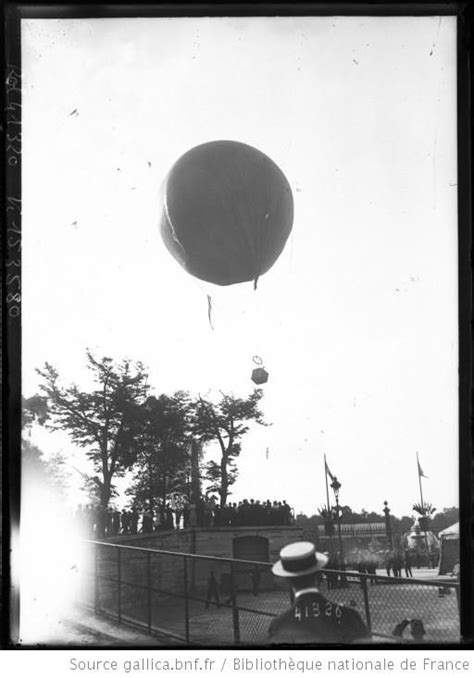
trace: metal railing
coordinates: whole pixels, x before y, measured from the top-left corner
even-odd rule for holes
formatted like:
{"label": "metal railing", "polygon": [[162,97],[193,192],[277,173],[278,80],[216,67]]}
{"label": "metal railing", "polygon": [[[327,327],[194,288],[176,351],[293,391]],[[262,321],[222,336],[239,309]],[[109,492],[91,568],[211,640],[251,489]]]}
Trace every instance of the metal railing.
{"label": "metal railing", "polygon": [[[82,572],[79,602],[122,623],[132,624],[150,633],[165,636],[170,642],[201,646],[264,645],[268,643],[267,631],[271,619],[288,609],[291,603],[291,592],[286,581],[273,577],[270,563],[207,556],[99,542],[87,541],[86,546],[90,551],[90,567]],[[453,643],[460,642],[459,611],[459,583],[448,580],[427,580],[370,575],[349,571],[324,570],[321,591],[330,601],[356,609],[371,631],[374,640],[404,642],[410,639],[393,637],[393,629],[404,619],[421,619],[426,631],[424,642]]]}

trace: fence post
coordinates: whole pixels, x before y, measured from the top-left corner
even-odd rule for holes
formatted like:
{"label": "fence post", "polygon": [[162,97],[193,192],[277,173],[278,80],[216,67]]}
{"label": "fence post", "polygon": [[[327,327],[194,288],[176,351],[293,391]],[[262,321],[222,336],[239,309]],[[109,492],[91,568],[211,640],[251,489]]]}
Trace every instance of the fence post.
{"label": "fence post", "polygon": [[363,592],[364,602],[365,608],[366,622],[369,632],[371,632],[371,623],[370,610],[368,593],[367,584],[367,577],[361,575],[361,585]]}
{"label": "fence post", "polygon": [[[196,590],[196,579],[195,562],[195,558],[192,558],[191,563],[191,590],[194,594]],[[193,528],[191,532],[191,553],[196,554],[196,530]]]}
{"label": "fence post", "polygon": [[94,553],[95,553],[94,566],[94,607],[96,614],[99,609],[99,586],[98,582],[99,574],[99,549],[96,543]]}
{"label": "fence post", "polygon": [[457,599],[458,613],[460,613],[460,595],[459,584],[454,587],[455,591],[456,599]]}
{"label": "fence post", "polygon": [[147,555],[147,620],[148,632],[151,633],[152,619],[151,591],[151,554],[148,550]]}
{"label": "fence post", "polygon": [[121,551],[120,547],[117,547],[117,554],[118,552],[117,561],[117,567],[118,585],[117,594],[118,598],[117,602],[118,614],[118,623],[121,624]]}
{"label": "fence post", "polygon": [[235,643],[240,643],[240,637],[239,616],[238,609],[236,603],[235,587],[234,566],[233,561],[230,564],[231,593],[232,611],[233,623],[234,635],[234,639]]}
{"label": "fence post", "polygon": [[189,600],[188,587],[187,564],[187,557],[184,555],[183,579],[184,577],[184,601],[185,623],[185,637],[187,642],[189,642]]}

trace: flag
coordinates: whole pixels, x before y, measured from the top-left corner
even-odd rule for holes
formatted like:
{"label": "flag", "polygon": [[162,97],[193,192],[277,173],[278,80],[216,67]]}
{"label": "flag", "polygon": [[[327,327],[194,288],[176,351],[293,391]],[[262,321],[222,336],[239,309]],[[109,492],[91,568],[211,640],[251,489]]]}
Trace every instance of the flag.
{"label": "flag", "polygon": [[329,469],[325,458],[325,468],[326,474],[331,478],[329,479],[334,480],[334,476],[333,475]]}
{"label": "flag", "polygon": [[421,477],[428,478],[424,473],[422,469],[418,459],[417,458],[418,472],[419,476]]}

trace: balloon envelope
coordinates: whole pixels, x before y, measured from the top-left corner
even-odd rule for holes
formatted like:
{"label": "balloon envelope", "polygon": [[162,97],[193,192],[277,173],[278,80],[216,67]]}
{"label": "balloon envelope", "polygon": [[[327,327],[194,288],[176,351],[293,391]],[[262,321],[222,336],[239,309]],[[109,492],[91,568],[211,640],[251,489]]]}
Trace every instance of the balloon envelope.
{"label": "balloon envelope", "polygon": [[189,150],[172,167],[163,184],[160,228],[163,241],[173,256],[190,274],[208,282],[223,285],[255,280],[270,269],[281,253],[292,228],[293,218],[293,199],[289,183],[281,170],[269,157],[251,146],[235,141],[220,140],[203,144]]}

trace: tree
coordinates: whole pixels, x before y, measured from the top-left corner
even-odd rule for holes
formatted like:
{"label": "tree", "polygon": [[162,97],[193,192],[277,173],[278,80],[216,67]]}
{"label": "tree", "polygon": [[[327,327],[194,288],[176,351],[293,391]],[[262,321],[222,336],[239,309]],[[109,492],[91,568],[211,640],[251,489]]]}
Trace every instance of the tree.
{"label": "tree", "polygon": [[456,507],[451,507],[449,508],[443,508],[441,512],[440,510],[437,514],[431,521],[431,530],[437,533],[451,526],[455,523],[459,521],[459,509]]}
{"label": "tree", "polygon": [[137,409],[145,399],[147,392],[147,376],[141,363],[132,363],[128,360],[124,360],[119,364],[114,363],[112,359],[107,357],[97,359],[87,350],[87,368],[91,370],[96,388],[90,391],[82,391],[74,384],[65,387],[60,385],[58,371],[47,362],[42,370],[36,370],[44,381],[40,388],[47,402],[49,418],[45,425],[52,430],[65,430],[75,444],[86,449],[86,454],[92,463],[96,475],[87,478],[103,509],[106,509],[114,490],[114,479],[123,475],[133,462],[134,438],[137,433]]}
{"label": "tree", "polygon": [[219,492],[221,507],[225,505],[229,492],[229,487],[236,481],[238,472],[235,462],[241,451],[241,438],[248,432],[250,422],[266,425],[259,406],[263,393],[261,389],[256,389],[246,398],[239,398],[232,395],[222,394],[220,400],[214,404],[200,397],[196,404],[193,432],[203,443],[214,441],[218,442],[221,454],[220,462],[209,461],[206,468],[206,478],[211,481],[210,491]]}
{"label": "tree", "polygon": [[413,524],[413,518],[409,516],[403,516],[400,518],[395,517],[397,516],[392,516],[393,531],[399,534],[403,534],[404,533],[409,532]]}
{"label": "tree", "polygon": [[30,429],[32,425],[36,422],[41,425],[44,425],[48,419],[49,415],[47,403],[47,399],[44,397],[37,394],[27,399],[22,396],[22,422],[23,428]]}
{"label": "tree", "polygon": [[170,495],[184,495],[189,493],[188,486],[191,460],[189,453],[190,440],[189,436],[190,424],[190,398],[186,392],[177,392],[173,396],[161,395],[157,398],[150,396],[139,410],[139,431],[134,442],[136,449],[136,461],[134,467],[135,474],[133,484],[125,493],[132,496],[134,506],[142,510],[146,507],[154,513],[157,505],[165,506]]}
{"label": "tree", "polygon": [[21,457],[22,483],[24,487],[31,485],[47,485],[61,492],[65,492],[68,486],[64,455],[58,452],[46,459],[42,451],[30,441],[31,431],[34,424],[44,425],[48,419],[49,415],[46,398],[37,394],[27,399],[22,396],[22,422]]}

